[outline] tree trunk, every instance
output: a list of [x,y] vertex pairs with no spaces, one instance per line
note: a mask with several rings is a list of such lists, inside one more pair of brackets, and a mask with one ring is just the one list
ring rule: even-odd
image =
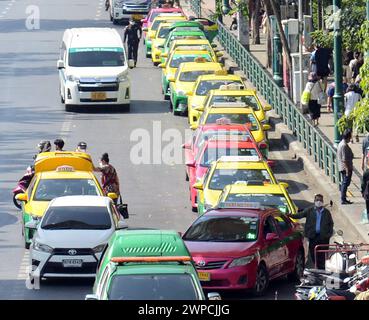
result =
[[260,8],[261,4],[260,0],[254,0],[254,3],[252,15],[252,44],[260,44]]
[[273,10],[274,15],[276,16],[278,31],[280,35],[281,41],[285,56],[286,54],[287,59],[286,59],[289,70],[292,70],[292,62],[291,55],[287,40],[282,26],[280,13],[277,6],[276,5],[275,0],[266,0],[270,3]]

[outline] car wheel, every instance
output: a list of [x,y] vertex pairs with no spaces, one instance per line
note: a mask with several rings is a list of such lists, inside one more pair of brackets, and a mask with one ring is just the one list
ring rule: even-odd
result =
[[65,107],[65,111],[68,112],[72,112],[73,110],[73,106],[71,105],[67,105],[66,103]]
[[302,278],[304,269],[305,267],[305,258],[303,250],[299,250],[299,251],[296,256],[295,263],[294,271],[289,274],[288,275],[288,280],[292,281],[293,282],[298,282]]
[[113,22],[114,25],[117,25],[118,24],[118,20],[113,18],[112,22]]
[[259,297],[264,295],[269,283],[269,276],[266,268],[264,264],[260,264],[257,270],[255,285],[253,289],[253,293],[255,296],[259,296]]

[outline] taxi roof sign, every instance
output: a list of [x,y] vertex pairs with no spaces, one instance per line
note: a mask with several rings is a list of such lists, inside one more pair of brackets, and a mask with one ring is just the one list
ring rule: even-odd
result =
[[203,57],[198,57],[196,58],[195,58],[194,62],[199,63],[205,63],[209,61],[205,58]]
[[223,118],[216,119],[216,124],[219,125],[229,125],[231,124],[231,120],[228,118],[221,117]]
[[258,202],[221,202],[218,207],[221,208],[227,209],[234,208],[253,209],[264,209],[264,207]]
[[149,256],[147,257],[112,257],[110,261],[114,263],[123,263],[138,262],[142,263],[147,262],[147,263],[168,262],[190,262],[192,257],[188,256]]
[[66,165],[62,165],[64,166],[60,166],[56,168],[56,172],[72,172],[76,171],[74,169],[74,167]]
[[219,88],[219,90],[225,91],[228,90],[244,90],[245,88],[246,87],[242,84],[236,83],[232,83],[225,85],[221,85]]
[[218,161],[221,162],[257,162],[261,160],[258,156],[221,156]]
[[248,106],[245,103],[241,102],[213,102],[210,107],[213,108],[245,108]]
[[228,75],[228,74],[227,70],[221,69],[223,70],[219,70],[215,71],[215,73],[213,74],[218,75]]

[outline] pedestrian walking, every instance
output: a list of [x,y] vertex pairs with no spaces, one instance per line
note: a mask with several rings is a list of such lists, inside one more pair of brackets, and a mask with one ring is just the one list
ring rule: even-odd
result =
[[355,107],[358,101],[359,102],[361,100],[361,96],[355,90],[355,86],[354,84],[350,84],[348,87],[346,92],[344,96],[345,108],[345,113],[346,117],[348,117]]
[[333,228],[334,224],[331,213],[328,209],[324,207],[324,199],[322,194],[316,194],[314,198],[314,206],[306,209],[299,213],[295,214],[288,214],[289,218],[298,219],[306,218],[304,229],[304,236],[308,239],[309,243],[309,252],[312,263],[316,263],[317,269],[325,269],[325,253],[318,253],[315,261],[315,247],[319,245],[319,250],[324,250],[326,247],[323,245],[328,245],[333,234]]
[[316,73],[318,77],[322,80],[323,86],[324,93],[327,89],[327,77],[328,77],[330,73],[329,62],[330,59],[332,54],[330,49],[324,48],[317,44],[315,44],[315,49],[311,55],[310,61],[311,71]]
[[368,129],[367,136],[363,139],[362,146],[362,162],[361,167],[363,171],[366,169],[367,165],[369,165],[369,131]]
[[341,204],[345,205],[354,203],[348,200],[347,199],[347,190],[351,182],[352,175],[353,169],[353,153],[351,149],[348,144],[352,137],[352,129],[346,129],[342,136],[342,139],[339,144],[337,149],[337,153],[338,169],[340,173],[341,177],[341,183],[340,187],[341,195]]
[[348,73],[347,78],[348,76],[348,81],[351,83],[353,83],[356,77],[355,75],[354,77],[354,68],[357,69],[356,66],[357,63],[359,59],[360,55],[360,53],[359,52],[355,52],[354,55],[354,57],[350,60],[348,68]]
[[101,157],[99,167],[94,167],[94,171],[102,173],[101,182],[104,194],[108,196],[108,193],[116,193],[118,197],[118,198],[114,200],[116,204],[120,194],[119,179],[116,170],[110,163],[109,157],[108,153],[104,153]]
[[134,66],[135,68],[137,64],[138,54],[138,49],[140,40],[142,36],[142,30],[141,26],[136,23],[133,19],[131,19],[128,26],[125,29],[124,34],[124,38],[123,42],[126,43],[127,41],[128,51],[128,59],[130,60],[134,60]]
[[318,101],[322,93],[324,93],[321,87],[321,85],[316,74],[317,73],[312,72],[311,74],[310,72],[309,78],[304,91],[310,93],[309,101],[308,104],[308,108],[309,114],[314,126],[318,125],[319,123],[319,119],[321,115],[321,106]]
[[368,221],[369,219],[369,164],[368,162],[366,166],[366,170],[364,173],[362,178],[361,189],[362,195],[365,201],[366,205],[366,210]]
[[[327,99],[328,97],[327,104],[327,111],[328,113],[333,112],[333,99],[335,92],[335,82],[333,82],[329,84],[327,92]],[[342,82],[342,88],[343,92],[346,92],[348,87],[346,77],[343,77]]]

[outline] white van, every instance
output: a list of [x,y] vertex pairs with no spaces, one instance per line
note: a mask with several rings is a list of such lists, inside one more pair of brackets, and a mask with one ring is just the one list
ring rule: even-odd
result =
[[110,7],[109,12],[110,10],[110,19],[115,25],[119,22],[128,23],[129,19],[133,18],[136,20],[141,20],[150,12],[152,0],[109,0]]
[[109,28],[75,28],[65,30],[60,50],[60,60],[56,63],[59,70],[60,88],[61,101],[65,104],[66,111],[72,110],[72,106],[93,105],[114,105],[123,106],[129,111],[130,99],[130,80],[128,72],[128,64],[124,47],[121,37],[115,29]]

